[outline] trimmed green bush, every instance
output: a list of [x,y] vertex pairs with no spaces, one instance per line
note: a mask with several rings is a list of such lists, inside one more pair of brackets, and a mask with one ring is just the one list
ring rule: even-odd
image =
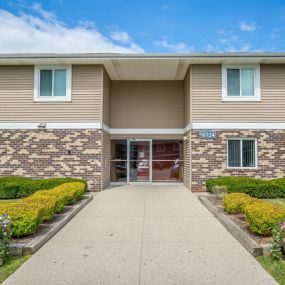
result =
[[246,205],[244,212],[245,212],[246,221],[249,223],[249,229],[254,233],[261,235],[272,235],[272,229],[282,221],[285,217],[285,208],[281,206],[271,204],[271,203],[261,201],[257,201]]
[[12,202],[7,203],[0,203],[0,214],[8,214],[12,222],[10,226],[12,235],[13,237],[17,237],[24,236],[34,233],[38,227],[44,215],[44,207],[35,207],[31,204],[27,204],[19,202]]
[[285,198],[285,179],[283,178],[279,179],[265,180],[246,177],[232,176],[226,176],[228,177],[223,177],[208,179],[206,183],[207,189],[210,192],[215,192],[215,187],[220,186],[226,187],[229,193],[245,193],[253,197],[266,199],[281,198]]
[[62,211],[65,205],[74,203],[82,198],[86,190],[86,184],[82,182],[73,182],[69,183],[65,183],[49,190],[40,190],[29,197],[13,202],[8,201],[6,202],[0,202],[0,215],[5,213],[8,214],[11,219],[11,228],[12,236],[17,237],[25,236],[34,233],[42,222],[52,219],[55,213]]
[[31,195],[35,192],[39,190],[47,189],[51,189],[64,183],[75,182],[81,182],[87,184],[84,180],[72,178],[59,178],[37,179],[28,178],[24,177],[11,176],[7,177],[0,177],[0,199],[12,199],[23,198]]
[[224,195],[223,200],[224,210],[228,213],[233,214],[237,214],[244,213],[244,210],[247,205],[254,202],[254,201],[258,199],[255,199],[251,197],[247,194],[243,193],[231,193]]

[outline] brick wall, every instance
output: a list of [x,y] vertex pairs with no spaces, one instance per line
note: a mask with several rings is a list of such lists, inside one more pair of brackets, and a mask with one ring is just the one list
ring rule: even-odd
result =
[[[285,173],[285,130],[265,130],[261,131],[243,130],[216,130],[217,138],[214,140],[201,140],[199,134],[201,130],[193,130],[192,133],[191,143],[192,165],[192,191],[206,191],[205,185],[206,179],[221,176],[234,175],[243,176],[247,176],[266,179],[284,177]],[[241,170],[233,169],[227,169],[227,138],[256,138],[257,142],[258,168],[256,169]]]
[[57,177],[75,177],[82,178],[87,180],[91,191],[101,191],[101,154],[102,134],[102,130],[82,130],[74,129],[64,130],[0,130],[0,176],[15,175],[38,178]]

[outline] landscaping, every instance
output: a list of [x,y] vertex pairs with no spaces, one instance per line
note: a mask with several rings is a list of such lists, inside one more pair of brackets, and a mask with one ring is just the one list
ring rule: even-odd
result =
[[[62,215],[63,221],[59,222],[55,217],[60,217],[62,213],[66,212],[65,208],[76,203],[83,198],[86,191],[86,182],[79,179],[66,178],[61,178],[34,180],[30,178],[12,177],[2,177],[0,180],[0,196],[4,199],[0,200],[0,263],[7,263],[11,258],[12,245],[19,241],[19,245],[30,242],[35,236],[34,234],[41,228],[45,235],[41,234],[40,241],[33,246],[37,248],[53,234],[80,210],[81,206],[71,211],[70,216]],[[56,220],[55,228],[51,228],[52,233],[49,232],[49,227]]]
[[212,193],[215,193],[220,190],[222,186],[225,191],[229,193],[237,192],[238,193],[244,193],[248,194],[252,197],[267,199],[281,198],[285,198],[285,178],[274,179],[270,180],[265,180],[246,177],[232,176],[223,177],[208,179],[206,183],[207,190]]
[[[214,207],[221,211],[254,241],[263,246],[272,243],[271,250],[272,257],[273,256],[282,258],[282,239],[284,239],[285,203],[285,179],[279,179],[265,180],[243,177],[219,177],[221,178],[208,179],[206,184],[208,191],[215,195],[207,197]],[[278,252],[275,255],[274,251]]]

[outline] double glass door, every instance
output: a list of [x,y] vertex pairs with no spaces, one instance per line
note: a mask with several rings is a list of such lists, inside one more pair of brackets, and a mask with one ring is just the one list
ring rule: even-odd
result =
[[167,182],[182,181],[183,177],[183,144],[181,140],[170,140],[162,139],[164,140],[142,139],[119,139],[115,140],[111,140],[111,171],[110,169],[111,182],[128,183],[135,183],[162,182],[169,181]]

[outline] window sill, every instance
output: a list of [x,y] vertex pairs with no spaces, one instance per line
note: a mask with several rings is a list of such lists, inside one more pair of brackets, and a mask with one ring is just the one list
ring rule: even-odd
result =
[[228,170],[258,170],[258,167],[227,167]]
[[66,97],[64,98],[42,98],[36,97],[38,98],[34,98],[34,102],[70,102],[72,101],[71,98]]
[[222,102],[261,102],[261,99],[257,97],[238,97],[234,98],[226,97],[222,99]]

